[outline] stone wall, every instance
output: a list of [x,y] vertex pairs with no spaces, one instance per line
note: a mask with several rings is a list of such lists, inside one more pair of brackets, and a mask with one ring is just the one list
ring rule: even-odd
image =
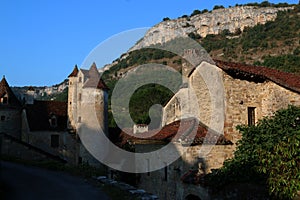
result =
[[[176,143],[175,145],[178,152],[183,155],[174,162],[168,166],[159,170],[154,171],[149,173],[140,174],[140,182],[138,186],[140,188],[142,188],[152,193],[157,195],[161,199],[176,199],[180,200],[183,199],[190,194],[200,197],[202,199],[209,199],[209,194],[207,189],[197,185],[183,183],[181,179],[189,170],[202,170],[202,173],[209,173],[213,169],[220,168],[223,164],[224,160],[232,157],[234,146],[232,145],[221,145],[207,146],[209,145],[201,146],[202,145],[186,147]],[[159,149],[162,145],[151,144],[153,145],[147,144],[149,145],[142,144],[144,145],[136,145],[136,152],[143,152],[146,148],[147,151]],[[200,151],[204,148],[210,149],[208,155],[201,155]]]
[[6,133],[15,137],[19,139],[21,139],[21,109],[5,108],[0,111],[0,132]]
[[12,157],[24,160],[37,161],[47,161],[51,160],[55,161],[64,162],[64,160],[60,158],[59,157],[48,153],[32,145],[26,143],[22,141],[4,133],[0,133],[0,152],[2,156],[5,156]]
[[256,123],[259,119],[261,119],[265,116],[270,116],[274,114],[278,109],[282,109],[287,108],[289,104],[300,106],[300,94],[291,91],[273,82],[269,81],[265,81],[261,83],[257,83],[252,81],[242,80],[233,77],[224,72],[223,73],[223,77],[226,94],[225,102],[226,106],[225,118],[224,131],[225,136],[233,142],[236,143],[241,137],[241,136],[235,127],[242,124],[248,124],[248,107],[252,107],[255,108],[255,119]]
[[76,127],[77,117],[77,91],[78,87],[77,86],[78,82],[77,77],[69,77],[69,81],[68,98],[68,128]]

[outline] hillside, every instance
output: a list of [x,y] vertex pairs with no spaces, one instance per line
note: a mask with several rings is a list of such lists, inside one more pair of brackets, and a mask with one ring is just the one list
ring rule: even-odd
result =
[[257,25],[252,28],[246,28],[243,32],[229,33],[229,31],[225,30],[220,34],[216,35],[209,35],[202,39],[198,40],[202,45],[210,54],[213,58],[227,61],[231,61],[257,65],[261,65],[278,69],[283,71],[295,73],[300,73],[300,8],[299,5],[292,10],[284,12],[279,12],[275,21],[270,21],[263,25]]
[[254,6],[249,6],[250,4],[243,6],[238,5],[234,7],[226,8],[222,6],[215,6],[212,11],[204,10],[203,11],[195,10],[190,16],[186,15],[172,20],[166,17],[162,22],[149,29],[143,38],[137,42],[131,50],[135,50],[157,44],[162,44],[179,37],[186,37],[193,34],[197,38],[204,38],[208,35],[216,35],[221,33],[226,30],[231,33],[235,33],[238,29],[242,31],[248,27],[253,27],[259,24],[264,24],[269,21],[273,21],[276,19],[278,12],[294,9],[293,7],[285,4],[279,4],[285,7],[280,7],[270,4],[263,3],[261,4],[253,4]]
[[[186,15],[173,20],[166,18],[160,23],[149,30],[144,37],[133,46],[129,52],[125,53],[111,65],[104,73],[102,77],[110,88],[109,99],[114,88],[116,82],[121,78],[125,76],[127,72],[139,65],[150,63],[157,63],[169,66],[181,72],[184,61],[181,57],[172,53],[157,49],[159,45],[167,46],[176,52],[176,48],[184,48],[186,41],[175,40],[177,36],[181,36],[190,37],[202,45],[212,58],[220,60],[238,62],[250,64],[266,66],[289,72],[300,74],[300,6],[283,4],[272,5],[266,2],[259,4],[255,3],[245,6],[239,5],[225,9],[221,6],[215,6],[214,11],[202,10],[204,11],[195,10],[190,16]],[[133,96],[130,103],[130,112],[133,119],[136,123],[149,123],[148,110],[154,104],[160,104],[164,106],[173,95],[171,91],[161,86],[153,84],[141,88],[136,91]],[[67,100],[67,95],[66,90],[56,98],[57,94],[46,96],[52,99]],[[110,126],[114,127],[115,123],[110,112]],[[44,94],[49,88],[43,88]],[[162,33],[167,34],[162,37]]]
[[[269,13],[269,16],[275,16],[274,18],[268,17],[269,20],[262,23],[258,23],[252,27],[247,27],[244,22],[244,27],[237,26],[231,29],[218,29],[219,34],[208,34],[203,37],[197,33],[198,29],[192,29],[197,32],[192,32],[186,36],[192,38],[201,44],[207,51],[212,58],[221,60],[245,63],[270,67],[285,71],[300,74],[300,9],[299,5],[294,6],[292,10],[290,5],[283,4],[287,7],[281,8],[273,7],[271,8],[261,7],[239,6],[233,8],[225,9],[221,8],[208,13],[192,15],[192,19],[200,18],[209,14],[220,16],[221,11],[226,14],[231,13],[233,9],[240,10],[250,10],[261,13]],[[139,41],[129,52],[121,56],[109,70],[104,72],[103,78],[112,91],[116,82],[125,75],[130,70],[139,65],[147,63],[158,63],[170,66],[181,72],[182,64],[184,62],[182,58],[166,51],[148,48],[138,49],[144,45],[143,41],[151,31],[170,21],[170,19],[163,19],[166,20],[149,31],[144,38]],[[131,115],[136,123],[149,123],[148,110],[151,102],[159,103],[164,106],[172,96],[171,92],[165,88],[159,88],[158,92],[155,96],[151,95],[156,86],[151,85],[149,88],[144,87],[136,91],[132,98],[130,110]],[[158,38],[158,42],[152,38],[154,42],[150,47],[156,47],[161,42]],[[171,39],[162,45],[170,45],[175,39]],[[148,103],[145,104],[143,100],[147,96]],[[177,19],[179,23],[186,16]],[[110,126],[114,126],[113,120],[111,120]],[[224,15],[222,19],[227,18]],[[163,99],[159,102],[157,99]]]

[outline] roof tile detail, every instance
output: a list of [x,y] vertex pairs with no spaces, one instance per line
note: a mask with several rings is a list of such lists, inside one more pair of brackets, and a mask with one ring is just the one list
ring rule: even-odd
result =
[[261,79],[269,80],[281,86],[291,90],[295,92],[300,93],[300,76],[290,73],[280,71],[275,69],[259,66],[255,66],[243,64],[228,62],[218,60],[214,60],[217,66],[226,72],[229,72],[237,75],[237,74],[241,73],[248,74],[250,78],[254,78],[255,76]]
[[[145,139],[141,139],[127,134],[124,132],[133,133],[132,129],[127,129],[121,132],[120,136],[121,140],[120,146],[125,144],[130,141],[146,140],[151,141],[159,141],[170,142],[171,140],[176,141],[182,141],[189,142],[193,145],[196,145],[206,143],[214,143],[215,140],[217,145],[225,145],[232,144],[232,142],[226,139],[224,136],[209,130],[206,126],[200,123],[199,123],[195,127],[195,123],[199,121],[193,118],[189,118],[187,119],[183,119],[179,121],[176,121],[170,124],[165,126],[157,133],[157,130],[151,130],[147,132],[143,133],[143,137],[152,135],[154,136]],[[190,138],[184,134],[190,131],[195,128],[197,128],[196,136],[194,138]],[[178,138],[178,136],[185,136]],[[155,135],[152,134],[156,133]]]

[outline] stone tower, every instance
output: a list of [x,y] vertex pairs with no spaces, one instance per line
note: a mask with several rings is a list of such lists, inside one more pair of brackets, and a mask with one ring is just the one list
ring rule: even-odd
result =
[[21,114],[22,108],[21,104],[10,88],[5,78],[4,76],[0,83],[0,132],[6,133],[19,139],[21,139]]
[[97,120],[103,131],[107,134],[108,130],[107,126],[108,124],[108,93],[107,95],[108,88],[103,81],[97,68],[94,62],[88,71],[83,69],[78,70],[77,66],[75,66],[73,72],[69,76],[68,106],[69,126],[76,129],[79,123],[87,125],[87,123],[91,129],[96,128],[98,124],[89,124],[89,117],[94,115],[86,112],[90,112],[85,109],[85,105],[91,103],[95,103],[95,109]]
[[76,124],[77,108],[77,92],[78,78],[77,76],[79,71],[77,66],[76,64],[72,72],[68,77],[69,78],[68,93],[68,127],[69,129],[76,128]]
[[26,104],[30,104],[30,105],[34,104],[34,99],[35,91],[33,87],[31,86],[30,86],[27,91],[26,94],[26,100],[25,98]]

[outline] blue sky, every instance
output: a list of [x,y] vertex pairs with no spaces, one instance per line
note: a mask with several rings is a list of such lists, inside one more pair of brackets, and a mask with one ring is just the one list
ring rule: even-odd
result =
[[[253,2],[244,0],[229,1],[211,0],[213,1],[195,0],[101,0],[88,0],[84,1],[72,0],[0,0],[0,76],[5,75],[7,80],[11,86],[26,86],[30,85],[39,86],[51,85],[56,84],[64,80],[72,70],[75,64],[80,66],[93,61],[86,60],[86,58],[93,49],[100,45],[110,44],[110,48],[105,49],[102,60],[96,62],[99,68],[117,58],[138,40],[143,34],[146,27],[150,27],[162,21],[163,17],[176,18],[185,14],[189,15],[196,9],[212,9],[214,5],[223,5],[225,6]],[[298,3],[298,0],[278,1],[269,1],[275,3],[281,2]],[[135,29],[130,36],[118,33]],[[120,39],[112,41],[112,35],[114,39]],[[84,68],[88,68],[89,66],[82,66]]]

